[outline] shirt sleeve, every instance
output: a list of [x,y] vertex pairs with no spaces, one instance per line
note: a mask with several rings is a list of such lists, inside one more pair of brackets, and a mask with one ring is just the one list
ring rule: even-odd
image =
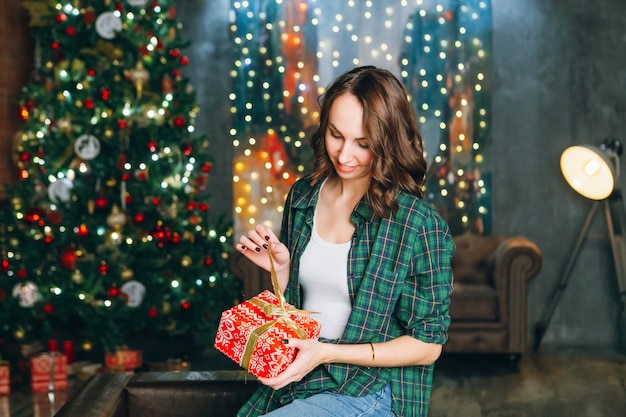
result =
[[433,213],[425,217],[422,226],[418,230],[417,237],[414,241],[414,252],[411,271],[404,282],[402,294],[399,299],[396,312],[400,322],[404,324],[407,334],[415,338],[428,343],[444,344],[447,340],[447,333],[450,323],[449,309],[450,297],[453,287],[453,279],[451,261],[455,248],[448,226],[437,213]]

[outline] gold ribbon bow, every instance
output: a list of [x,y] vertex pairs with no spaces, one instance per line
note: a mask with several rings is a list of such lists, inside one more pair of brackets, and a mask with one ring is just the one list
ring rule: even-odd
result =
[[307,333],[294,322],[290,317],[292,315],[307,315],[313,312],[298,309],[291,306],[286,306],[286,301],[278,283],[271,250],[268,249],[270,264],[270,272],[272,285],[276,296],[279,302],[278,306],[259,299],[255,297],[249,300],[253,304],[261,308],[266,316],[276,318],[258,327],[252,331],[246,343],[241,365],[244,369],[249,369],[249,363],[256,345],[260,337],[275,326],[279,322],[285,323],[288,327],[295,331],[300,339],[305,339],[308,337]]

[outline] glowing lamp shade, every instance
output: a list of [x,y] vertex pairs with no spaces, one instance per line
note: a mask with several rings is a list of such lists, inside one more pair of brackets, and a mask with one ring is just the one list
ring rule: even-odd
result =
[[606,198],[613,192],[617,175],[615,164],[610,158],[610,154],[604,150],[593,146],[585,145],[580,145],[567,148],[562,154],[560,160],[560,165],[562,173],[566,180],[572,188],[580,194],[587,198],[595,200],[602,200]]

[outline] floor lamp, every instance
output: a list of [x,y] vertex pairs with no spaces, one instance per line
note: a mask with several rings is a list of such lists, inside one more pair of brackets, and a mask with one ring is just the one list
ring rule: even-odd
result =
[[561,156],[560,163],[562,174],[570,186],[581,195],[593,201],[592,205],[560,278],[556,288],[541,322],[536,326],[535,351],[539,347],[556,308],[565,289],[581,248],[587,236],[590,225],[599,207],[603,205],[621,302],[621,308],[617,322],[618,331],[621,347],[626,348],[626,214],[623,197],[620,188],[616,185],[619,178],[619,158],[624,150],[621,142],[617,139],[609,137],[605,139],[599,147],[587,145],[572,146],[566,149]]

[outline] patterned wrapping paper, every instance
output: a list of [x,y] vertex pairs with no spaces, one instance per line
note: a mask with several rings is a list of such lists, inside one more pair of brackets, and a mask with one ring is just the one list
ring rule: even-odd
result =
[[[67,365],[67,356],[57,353],[41,353],[30,358],[31,378],[31,390],[34,392],[48,392],[51,388],[54,390],[63,390],[67,389],[68,382]],[[53,376],[53,384],[50,384],[51,372]]]
[[0,361],[0,395],[6,395],[10,394],[10,370],[8,362]]
[[223,312],[221,318],[214,345],[216,349],[220,351],[252,374],[258,377],[273,377],[279,375],[295,358],[297,349],[287,346],[281,341],[285,338],[315,338],[319,336],[321,325],[304,311],[298,310],[283,301],[282,306],[279,297],[270,291],[266,290],[251,299]]

